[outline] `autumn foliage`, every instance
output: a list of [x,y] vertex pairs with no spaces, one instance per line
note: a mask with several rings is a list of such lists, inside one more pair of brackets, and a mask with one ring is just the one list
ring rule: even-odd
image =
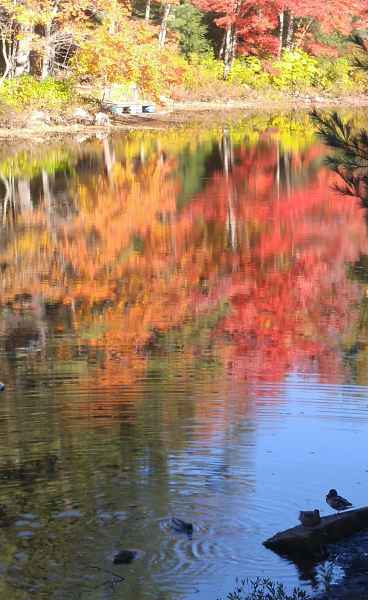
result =
[[[273,63],[275,57],[282,58],[284,53],[290,53],[297,62],[304,52],[318,57],[322,54],[347,58],[351,53],[348,40],[352,33],[364,30],[368,23],[368,0],[327,0],[323,3],[312,0],[193,0],[193,4],[183,3],[177,10],[178,0],[145,0],[145,8],[140,0],[114,0],[108,3],[96,0],[92,4],[86,0],[56,2],[52,0],[3,0],[0,5],[0,93],[6,82],[28,74],[41,81],[51,77],[66,78],[83,85],[91,85],[99,89],[114,83],[137,86],[141,94],[158,99],[163,94],[173,96],[177,87],[186,86],[188,79],[202,80],[204,87],[211,72],[210,65],[215,60],[214,68],[222,73],[217,78],[229,79],[237,58],[256,56],[262,60],[262,78],[272,86],[278,82],[271,77],[275,71],[282,71],[283,65]],[[257,88],[260,80],[255,71],[253,78],[246,74],[249,63],[239,62],[236,71],[246,71],[231,84],[245,83]],[[317,80],[308,81],[308,85],[326,89],[326,81]],[[326,69],[321,62],[320,67],[328,78],[333,62]],[[299,69],[305,70],[305,61],[300,60]],[[202,69],[195,68],[200,57]]]

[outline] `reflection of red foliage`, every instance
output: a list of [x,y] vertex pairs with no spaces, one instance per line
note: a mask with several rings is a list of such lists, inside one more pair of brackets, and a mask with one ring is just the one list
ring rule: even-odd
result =
[[[337,195],[332,189],[333,176],[324,169],[310,175],[309,181],[299,188],[275,189],[275,155],[271,147],[268,152],[262,151],[250,161],[250,152],[243,161],[237,156],[236,166],[228,176],[218,173],[212,183],[188,210],[191,221],[201,215],[209,222],[223,222],[223,230],[232,212],[232,226],[235,230],[235,248],[223,252],[220,261],[227,283],[227,293],[231,309],[215,331],[229,370],[234,376],[249,379],[258,378],[276,381],[282,379],[289,370],[318,371],[321,377],[336,381],[343,377],[336,349],[342,334],[347,329],[353,304],[358,297],[358,287],[346,277],[346,263],[355,259],[360,251],[366,246],[366,231],[361,210],[355,202]],[[298,162],[293,160],[290,166],[290,178],[295,180]]]

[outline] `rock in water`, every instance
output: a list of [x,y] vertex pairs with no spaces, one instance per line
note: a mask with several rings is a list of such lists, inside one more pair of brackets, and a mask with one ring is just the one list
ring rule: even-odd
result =
[[0,392],[4,391],[5,389],[5,384],[1,382],[0,383]]
[[121,550],[114,556],[113,563],[116,564],[129,564],[135,560],[136,559],[138,554],[137,551],[131,550]]
[[171,523],[171,525],[172,529],[180,533],[185,533],[189,535],[193,534],[193,526],[191,523],[183,521],[182,519],[176,518],[172,518]]
[[26,127],[35,128],[33,127],[38,127],[44,125],[48,125],[51,123],[51,119],[49,114],[47,112],[43,111],[33,110],[28,116]]
[[109,117],[106,113],[100,112],[98,112],[95,116],[95,125],[100,126],[108,126],[110,125],[110,121]]
[[89,124],[93,124],[94,120],[94,117],[86,110],[84,108],[78,107],[73,111],[72,115],[73,119],[80,123],[88,125]]

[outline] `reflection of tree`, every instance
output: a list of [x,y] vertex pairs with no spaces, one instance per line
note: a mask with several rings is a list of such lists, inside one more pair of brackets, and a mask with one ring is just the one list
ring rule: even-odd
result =
[[[317,177],[312,167],[308,184],[289,195],[287,189],[279,196],[275,190],[275,160],[277,155],[273,144],[262,143],[253,151],[236,151],[231,177],[215,176],[212,186],[191,207],[192,215],[206,214],[207,227],[218,228],[228,220],[227,205],[230,185],[233,198],[235,188],[234,221],[237,225],[237,237],[240,241],[239,248],[233,259],[224,249],[211,262],[221,265],[224,273],[233,272],[227,279],[226,295],[229,301],[229,311],[217,331],[224,334],[223,352],[233,373],[251,379],[257,377],[281,379],[288,370],[304,363],[304,369],[319,364],[319,369],[326,375],[329,369],[335,372],[339,365],[331,363],[337,353],[329,350],[334,330],[338,336],[346,327],[349,314],[336,290],[345,279],[343,255],[347,261],[354,256],[355,234],[364,247],[364,228],[358,207],[347,206],[332,193],[326,194],[329,184],[329,174],[323,169]],[[290,171],[292,182],[297,180],[300,157],[294,155]],[[340,218],[352,233],[345,239],[341,238]],[[313,163],[304,153],[302,169],[306,172]],[[346,296],[356,293],[352,285]]]
[[[30,182],[28,179],[20,179],[16,180],[10,173],[8,176],[0,175],[0,180],[3,190],[2,196],[0,199],[1,210],[2,212],[1,219],[3,226],[8,221],[14,220],[17,210],[24,211],[32,209]],[[1,196],[1,189],[0,191],[0,196]]]
[[[248,133],[241,138],[228,127],[192,142],[191,131],[161,138],[133,136],[124,141],[92,143],[72,154],[74,176],[68,177],[65,169],[46,170],[44,163],[30,183],[32,206],[24,202],[14,225],[14,233],[2,248],[0,263],[7,266],[1,283],[3,299],[11,304],[17,294],[25,293],[44,302],[48,335],[68,332],[87,351],[93,365],[83,375],[93,388],[132,384],[144,375],[165,333],[211,315],[221,315],[213,321],[211,347],[218,364],[226,365],[235,376],[252,378],[254,373],[280,378],[299,361],[311,357],[325,361],[332,328],[341,334],[346,324],[347,307],[334,292],[344,279],[343,263],[363,247],[363,227],[358,209],[340,202],[333,194],[326,196],[329,180],[328,172],[320,170],[321,150],[320,146],[293,148],[270,128],[252,142]],[[203,353],[201,334],[197,339],[184,342],[188,361],[192,363]],[[177,202],[183,191],[182,178],[189,169],[192,175],[191,189],[197,191],[190,201]],[[65,340],[55,346],[56,358],[71,359],[74,349]],[[52,307],[63,307],[62,317],[49,328]],[[195,160],[197,144],[200,148],[200,169],[189,167]],[[106,398],[96,399],[95,410],[106,409]],[[341,235],[341,222],[356,240]],[[335,265],[328,278],[324,275],[328,264]],[[346,292],[347,301],[354,288]]]

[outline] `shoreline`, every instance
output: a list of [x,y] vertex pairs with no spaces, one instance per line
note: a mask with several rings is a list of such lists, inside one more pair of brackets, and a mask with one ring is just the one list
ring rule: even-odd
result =
[[363,97],[326,98],[321,96],[301,97],[287,97],[277,100],[269,100],[265,97],[256,99],[240,101],[206,102],[201,101],[181,102],[172,102],[169,107],[162,108],[155,113],[145,114],[134,114],[110,118],[110,125],[96,125],[73,122],[69,124],[55,124],[37,123],[30,127],[9,126],[5,127],[0,125],[0,139],[10,141],[32,141],[36,143],[44,143],[46,138],[50,138],[50,142],[56,139],[82,134],[87,135],[106,135],[140,129],[163,131],[172,127],[184,126],[194,122],[200,117],[203,126],[211,122],[220,123],[226,116],[235,119],[257,112],[299,111],[310,110],[314,108],[331,110],[335,108],[344,109],[362,109],[368,106],[368,95]]

